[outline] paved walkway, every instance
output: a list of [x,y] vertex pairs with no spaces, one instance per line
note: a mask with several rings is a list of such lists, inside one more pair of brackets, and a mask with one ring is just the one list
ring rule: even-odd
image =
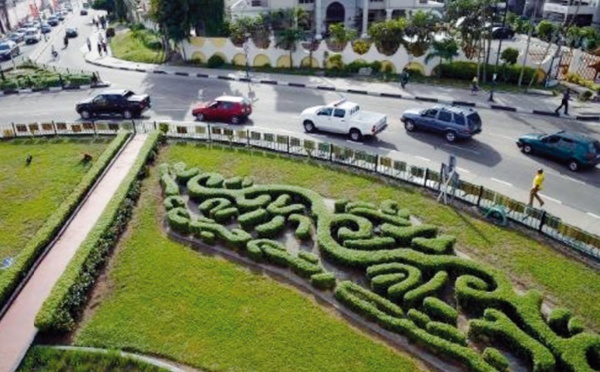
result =
[[[86,53],[85,58],[88,63],[108,68],[145,73],[167,74],[171,75],[188,76],[203,79],[216,79],[288,86],[307,89],[318,89],[348,93],[363,94],[403,99],[467,105],[479,108],[508,111],[529,114],[547,116],[557,116],[553,111],[560,105],[561,97],[547,94],[532,94],[495,92],[494,97],[494,102],[488,102],[489,92],[481,91],[476,95],[472,95],[468,89],[412,83],[407,84],[406,89],[401,89],[397,82],[389,82],[369,81],[365,79],[335,78],[255,72],[251,71],[248,78],[244,71],[217,69],[212,69],[188,66],[157,65],[153,64],[130,62],[114,58],[111,54],[100,56],[94,47],[92,53]],[[584,102],[573,100],[570,105],[570,116],[560,114],[561,118],[569,120],[600,121],[600,103]],[[94,46],[97,34],[91,36]]]
[[111,167],[75,216],[65,231],[40,264],[28,282],[0,321],[0,372],[10,372],[14,371],[27,351],[37,332],[33,322],[44,301],[91,229],[96,223],[106,206],[132,166],[147,136],[138,134],[129,143],[121,153]]

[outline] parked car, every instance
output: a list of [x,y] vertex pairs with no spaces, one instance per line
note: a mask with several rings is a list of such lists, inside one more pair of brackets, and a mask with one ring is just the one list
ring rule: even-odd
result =
[[26,33],[25,34],[25,43],[27,44],[31,44],[39,42],[41,39],[41,34],[40,30],[34,27],[27,29]]
[[86,9],[81,9],[80,11],[80,15],[84,16],[87,15],[88,15],[88,10]]
[[22,24],[22,28],[27,29],[35,27],[35,26],[34,22],[27,22]]
[[52,30],[51,26],[47,23],[42,23],[40,29],[41,33],[43,34],[50,33]]
[[74,38],[78,36],[78,31],[76,27],[67,27],[65,31],[65,36],[68,38]]
[[550,135],[536,133],[523,135],[517,140],[517,145],[524,154],[537,154],[558,160],[558,161],[566,163],[571,171],[577,171],[583,168],[590,168],[600,164],[600,142],[591,137],[585,135],[581,133],[569,131],[560,131]]
[[209,120],[228,122],[235,124],[245,121],[252,112],[251,102],[247,98],[236,96],[220,96],[212,101],[203,103],[197,106],[192,110],[192,114],[200,121]]
[[47,24],[53,27],[58,26],[60,22],[56,16],[50,16],[46,21]]
[[20,54],[20,47],[15,42],[11,40],[6,40],[8,41],[1,42],[0,45],[0,60],[9,60],[14,57],[15,57]]
[[492,38],[495,39],[510,39],[514,38],[515,32],[510,27],[506,26],[502,26],[498,27],[493,27],[492,30]]
[[64,12],[57,12],[56,14],[55,12],[55,16],[59,21],[63,21],[65,20],[65,16]]
[[16,43],[20,43],[20,42],[24,41],[25,35],[24,33],[16,31],[10,34],[9,37],[10,40]]
[[108,115],[121,115],[127,119],[138,117],[145,111],[151,107],[151,102],[150,98],[147,94],[137,95],[132,91],[124,89],[111,89],[103,92],[94,97],[83,100],[76,104],[76,112],[80,114],[82,118],[87,119],[93,116]]
[[319,130],[335,133],[347,134],[352,141],[360,141],[366,136],[375,136],[387,128],[387,117],[385,114],[361,110],[359,104],[342,99],[327,105],[315,106],[303,110],[300,116],[306,132],[313,132]]
[[475,110],[470,108],[448,105],[437,105],[428,109],[410,109],[404,112],[400,119],[404,124],[406,130],[410,132],[417,130],[424,130],[443,134],[447,142],[454,142],[458,139],[468,139],[482,131],[482,123],[481,118]]

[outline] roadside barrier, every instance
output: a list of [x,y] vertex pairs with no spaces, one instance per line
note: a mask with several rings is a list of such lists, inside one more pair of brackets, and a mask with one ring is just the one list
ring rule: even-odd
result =
[[[411,165],[396,159],[332,144],[318,140],[297,138],[292,136],[270,133],[255,129],[236,128],[223,124],[212,124],[196,122],[146,121],[132,121],[119,122],[111,121],[62,122],[51,122],[19,124],[15,123],[7,126],[0,126],[0,139],[45,136],[95,135],[112,134],[120,130],[137,132],[162,131],[168,138],[220,143],[230,146],[243,146],[257,148],[297,156],[312,158],[377,174],[393,180],[404,182],[438,192],[442,186],[442,177],[440,171]],[[586,257],[600,263],[600,237],[568,224],[546,211],[528,207],[526,204],[481,186],[460,180],[454,184],[450,184],[446,190],[450,198],[481,209],[484,213],[491,209],[501,207],[506,219],[566,245]]]

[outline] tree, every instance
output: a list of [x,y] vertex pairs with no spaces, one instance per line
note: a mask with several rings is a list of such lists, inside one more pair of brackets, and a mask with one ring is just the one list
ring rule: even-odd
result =
[[505,63],[509,65],[513,65],[517,63],[517,61],[519,54],[519,50],[514,48],[509,47],[502,51],[500,59]]
[[405,37],[404,45],[409,53],[416,57],[422,56],[429,48],[433,40],[433,36],[438,30],[438,23],[440,19],[433,12],[425,12],[421,10],[417,10],[408,21],[405,31],[406,39]]
[[536,30],[539,38],[547,42],[551,42],[553,36],[557,30],[557,26],[553,23],[547,20],[543,20],[538,23]]
[[368,32],[369,37],[371,38],[380,52],[387,55],[391,55],[395,53],[399,47],[404,41],[405,31],[408,25],[408,21],[404,18],[398,18],[374,23],[369,27]]
[[290,69],[293,69],[293,52],[296,52],[298,42],[303,39],[304,33],[301,29],[297,28],[288,28],[278,33],[276,39],[276,47],[289,51],[290,63]]
[[123,0],[95,0],[92,4],[92,8],[98,10],[105,10],[109,17],[113,17],[117,19],[126,19],[126,12],[125,5]]
[[343,23],[336,23],[331,25],[330,25],[329,29],[331,42],[334,44],[335,48],[340,50],[344,48],[348,42],[356,38],[356,30],[347,29]]
[[440,58],[440,63],[438,69],[439,78],[440,77],[442,71],[441,66],[444,60],[451,62],[454,57],[458,56],[459,47],[456,41],[452,38],[445,38],[440,41],[434,40],[431,45],[432,51],[426,55],[424,62],[427,64],[434,58]]

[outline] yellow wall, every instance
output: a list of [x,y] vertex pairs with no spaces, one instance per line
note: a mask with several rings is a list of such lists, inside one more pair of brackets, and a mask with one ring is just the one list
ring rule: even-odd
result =
[[255,57],[252,65],[258,67],[263,66],[267,64],[271,64],[269,57],[263,54],[260,54]]

